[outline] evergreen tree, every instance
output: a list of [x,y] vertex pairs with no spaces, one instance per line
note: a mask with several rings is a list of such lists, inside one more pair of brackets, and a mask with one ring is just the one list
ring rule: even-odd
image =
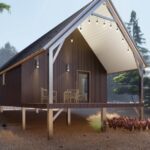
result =
[[14,56],[18,53],[17,52],[15,48],[16,47],[11,46],[9,42],[7,43],[6,43],[4,47],[0,48],[0,67],[3,65]]
[[4,3],[0,3],[0,12],[3,12],[5,10],[9,11],[10,9],[10,5]]
[[[133,98],[133,95],[138,95],[139,93],[139,76],[138,71],[129,71],[131,72],[126,72],[119,74],[116,75],[113,79],[114,82],[118,84],[118,87],[114,89],[114,92],[118,94],[130,94]],[[149,51],[145,48],[144,49],[143,44],[145,44],[145,38],[143,38],[143,32],[142,34],[141,29],[138,22],[137,16],[135,11],[132,11],[131,14],[131,18],[128,24],[127,23],[127,28],[129,31],[129,32],[134,40],[141,53],[145,59],[148,64],[150,59]],[[144,81],[145,86],[147,87],[147,91],[150,91],[149,84],[150,86],[150,80],[149,78],[145,78]],[[146,97],[150,98],[150,92],[145,92],[145,99]]]

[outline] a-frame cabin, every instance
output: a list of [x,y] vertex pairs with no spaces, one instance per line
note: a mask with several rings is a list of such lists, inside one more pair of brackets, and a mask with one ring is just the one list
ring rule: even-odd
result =
[[[0,68],[0,106],[15,106],[22,107],[23,121],[23,125],[25,129],[25,111],[27,107],[40,108],[47,108],[48,112],[48,128],[49,136],[52,136],[53,132],[53,120],[61,113],[62,109],[67,108],[68,110],[68,122],[70,118],[70,108],[101,108],[103,114],[103,108],[112,107],[140,107],[140,116],[142,119],[143,102],[144,104],[143,95],[143,72],[146,65],[137,48],[136,45],[130,36],[125,27],[114,6],[110,0],[94,0],[60,24],[37,40],[22,51]],[[134,70],[138,68],[141,81],[141,91],[139,103],[133,104],[124,103],[120,104],[115,104],[107,103],[107,74],[132,70]],[[53,108],[58,108],[61,110],[53,116]]]

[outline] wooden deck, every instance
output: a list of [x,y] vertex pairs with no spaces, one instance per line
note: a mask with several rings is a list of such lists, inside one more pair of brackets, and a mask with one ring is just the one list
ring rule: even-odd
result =
[[137,108],[144,107],[144,104],[142,103],[55,103],[53,104],[26,104],[22,105],[22,107],[26,107],[41,108],[50,108],[48,109],[53,108],[131,108],[135,107]]

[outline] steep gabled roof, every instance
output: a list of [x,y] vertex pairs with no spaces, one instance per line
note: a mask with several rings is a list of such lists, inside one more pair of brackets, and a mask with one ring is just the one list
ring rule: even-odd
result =
[[[4,73],[13,68],[23,63],[23,60],[29,57],[33,58],[35,53],[46,50],[49,48],[54,49],[74,31],[81,23],[85,30],[80,31],[83,36],[91,48],[106,69],[108,73],[112,73],[116,72],[125,71],[141,68],[146,66],[145,62],[141,56],[138,50],[136,45],[132,39],[129,34],[111,1],[112,0],[94,0],[88,4],[73,15],[44,35],[29,46],[22,51],[3,66],[0,69],[0,74]],[[111,18],[114,22],[114,25],[119,28],[119,34],[116,34],[115,30],[111,30],[102,28],[102,26],[98,27],[93,23],[95,19],[93,18],[95,11],[98,16],[104,13],[104,19],[106,14],[106,18],[113,17]],[[88,23],[87,18],[92,14],[91,18],[93,21],[89,27]],[[121,37],[125,39],[125,43],[123,45],[120,41]],[[129,53],[127,55],[127,49]],[[105,5],[100,5],[103,3]],[[102,2],[107,2],[105,3]]]
[[27,57],[32,54],[35,53],[35,52],[40,50],[54,37],[67,25],[75,18],[86,8],[91,4],[91,2],[85,6],[74,14],[67,19],[65,20],[61,23],[45,34],[30,45],[24,49],[16,55],[0,68],[0,72],[4,70],[8,67],[15,64],[16,63]]

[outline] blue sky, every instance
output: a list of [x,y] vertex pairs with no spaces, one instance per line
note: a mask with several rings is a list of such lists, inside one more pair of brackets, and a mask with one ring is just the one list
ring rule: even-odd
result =
[[[5,13],[0,14],[0,47],[2,47],[5,43],[9,41],[13,46],[15,46],[18,51],[22,50],[24,48],[30,44],[55,26],[75,12],[89,2],[89,0],[33,0],[4,0],[1,2],[3,2],[7,3],[11,5],[11,13],[3,12]],[[112,0],[114,3],[119,13],[123,20],[123,21],[127,22],[129,20],[131,11],[134,10],[136,11],[139,19],[139,23],[146,39],[148,43],[144,46],[150,49],[150,31],[149,27],[150,27],[149,13],[148,13],[150,2],[149,0]]]

